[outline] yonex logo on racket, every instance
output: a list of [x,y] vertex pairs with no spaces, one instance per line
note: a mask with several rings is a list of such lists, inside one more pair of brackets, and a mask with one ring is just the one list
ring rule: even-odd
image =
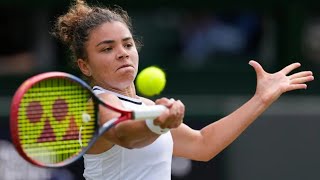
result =
[[[37,128],[39,128],[41,132],[39,137],[37,138],[37,142],[48,142],[57,141],[57,136],[52,127],[52,125],[60,126],[61,127],[57,134],[61,134],[66,125],[67,125],[67,128],[62,136],[62,140],[77,140],[79,136],[79,128],[75,120],[75,116],[71,114],[68,116],[69,108],[68,104],[65,99],[59,98],[55,100],[52,105],[51,109],[47,108],[51,106],[41,104],[41,101],[31,101],[26,107],[26,112],[27,120],[31,123]],[[42,122],[42,128],[37,127],[39,122]],[[47,113],[44,111],[50,111],[53,113]],[[52,117],[48,116],[52,115]]]

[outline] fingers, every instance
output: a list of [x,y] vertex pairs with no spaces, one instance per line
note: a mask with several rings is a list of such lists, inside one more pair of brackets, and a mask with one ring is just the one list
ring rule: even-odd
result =
[[184,106],[180,100],[178,100],[174,102],[171,109],[170,108],[170,113],[168,118],[166,122],[163,124],[163,128],[175,128],[179,126],[181,124],[184,117],[184,110],[185,112]]
[[295,69],[301,66],[301,64],[299,63],[293,63],[289,65],[282,69],[280,72],[284,73],[286,76],[288,74]]
[[155,119],[154,122],[155,125],[163,125],[165,122],[168,116],[170,116],[170,109],[171,109],[174,102],[175,101],[170,100],[167,98],[160,98],[162,99],[157,99],[155,102],[156,104],[160,104],[166,106],[168,109],[162,113],[162,115]]
[[[264,73],[266,73],[262,67],[259,63],[253,60],[251,60],[249,61],[249,65],[250,65],[255,69],[257,76],[257,77],[261,77]],[[297,62],[298,63],[293,63],[285,67],[280,71],[278,72],[281,72],[286,75],[288,74],[295,69],[301,66],[301,64]],[[303,73],[309,73],[312,71],[306,71]],[[303,77],[303,74],[302,75]]]
[[257,62],[253,60],[250,60],[249,62],[249,66],[250,64],[254,69],[256,73],[258,78],[262,76],[265,72],[261,65]]
[[166,120],[170,115],[170,110],[168,109],[162,113],[161,116],[157,117],[159,118],[154,119],[154,125],[162,126],[160,127],[162,128],[166,128],[164,127],[163,126],[166,121]]
[[288,86],[288,89],[285,91],[289,91],[301,89],[307,89],[307,85],[305,84],[292,84],[292,86],[291,84],[289,88]]
[[306,76],[308,77],[304,77],[296,78],[292,80],[291,79],[291,84],[300,84],[308,82],[314,80],[314,77],[312,76]]
[[168,107],[168,110],[167,110],[160,116],[154,120],[154,124],[157,125],[158,125],[162,128],[175,128],[179,126],[182,122],[184,117],[185,109],[183,103],[179,100],[176,101],[173,99],[162,98],[156,101],[156,105],[157,104],[159,103]]
[[310,81],[314,80],[314,77],[312,71],[304,71],[300,72],[293,74],[289,76],[288,77],[290,81],[291,84],[303,84]]
[[165,98],[160,98],[162,99],[158,99],[154,102],[157,104],[160,104],[166,106],[168,108],[170,108],[174,102],[174,100],[172,97],[171,99]]
[[[314,80],[314,77],[312,71],[303,71],[301,72],[295,73],[289,76],[288,77],[290,81],[290,85],[287,90],[288,91],[290,91],[300,89],[305,89],[307,88],[307,84],[306,83]],[[292,70],[300,66],[300,64],[299,63],[295,63],[288,66],[287,67],[291,66],[291,69]],[[289,72],[290,70],[289,68],[288,68],[287,69]]]
[[176,123],[172,123],[172,126],[168,127],[171,128],[176,127],[181,124],[181,123],[183,120],[185,112],[185,107],[183,103],[179,100],[175,101],[175,102],[172,107],[172,114],[174,119],[178,119],[174,122]]
[[183,119],[184,115],[184,106],[180,100],[176,101],[175,101],[171,107],[171,108],[164,112],[161,116],[154,120],[154,124],[157,125],[158,125],[162,128],[174,128],[178,127],[181,123]]
[[304,77],[308,76],[312,76],[313,75],[312,71],[304,71],[300,72],[293,74],[289,76],[288,76],[290,80],[292,79]]

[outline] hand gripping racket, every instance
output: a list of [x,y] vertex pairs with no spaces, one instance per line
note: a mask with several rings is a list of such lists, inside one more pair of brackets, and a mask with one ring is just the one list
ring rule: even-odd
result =
[[[61,167],[70,164],[80,158],[94,143],[99,136],[118,123],[128,120],[136,120],[153,119],[159,116],[167,107],[161,105],[147,106],[140,110],[131,111],[121,110],[99,99],[92,91],[89,85],[80,79],[70,74],[59,72],[48,72],[31,77],[25,81],[17,90],[12,100],[10,116],[10,124],[12,139],[17,150],[22,157],[33,164],[42,167]],[[98,105],[102,105],[110,110],[120,113],[120,116],[112,118],[100,127],[98,124]]]

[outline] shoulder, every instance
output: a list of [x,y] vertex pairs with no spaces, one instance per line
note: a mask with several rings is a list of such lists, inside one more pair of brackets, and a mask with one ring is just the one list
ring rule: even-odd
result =
[[105,100],[109,99],[110,100],[114,100],[119,98],[115,95],[111,93],[109,93],[105,92],[107,93],[102,93],[95,95],[98,97]]
[[122,103],[121,102],[118,97],[114,94],[106,92],[105,93],[97,94],[96,96],[106,103],[117,107],[123,107]]

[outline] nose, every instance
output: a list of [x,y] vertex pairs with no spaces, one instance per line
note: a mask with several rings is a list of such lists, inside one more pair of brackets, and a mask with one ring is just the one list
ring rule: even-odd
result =
[[117,59],[121,60],[119,59],[125,59],[129,57],[129,52],[128,54],[127,50],[122,47],[120,47],[118,52],[117,55]]

